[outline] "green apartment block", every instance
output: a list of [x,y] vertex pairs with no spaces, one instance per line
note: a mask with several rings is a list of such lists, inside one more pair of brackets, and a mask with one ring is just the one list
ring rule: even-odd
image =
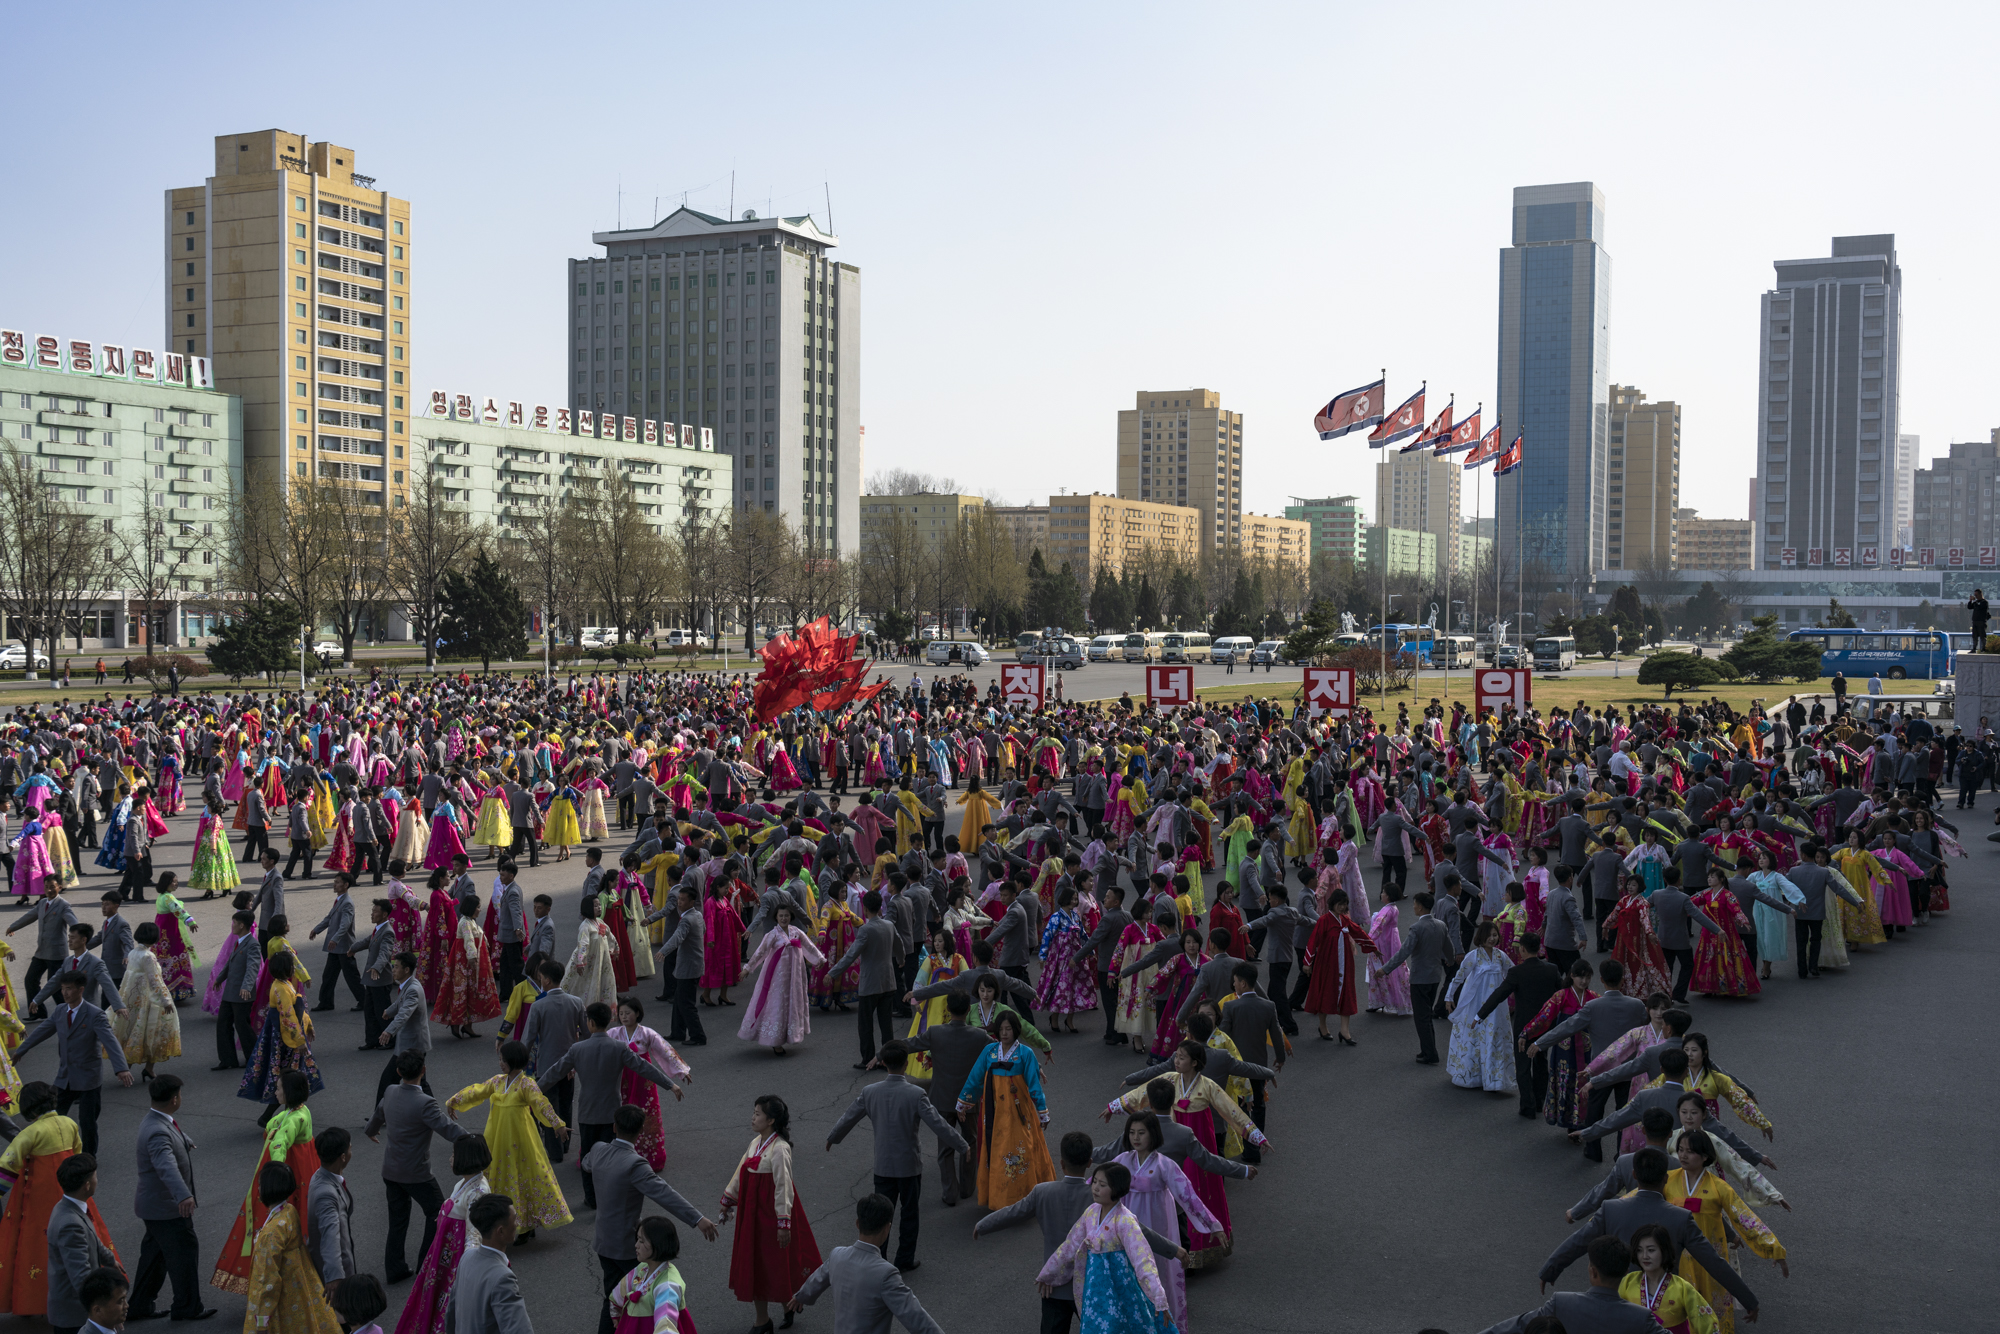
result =
[[1381,573],[1385,533],[1387,541],[1388,574],[1392,576],[1413,575],[1425,580],[1435,579],[1439,573],[1436,533],[1429,531],[1371,526],[1365,530],[1363,563],[1372,571]]
[[1284,517],[1293,520],[1304,520],[1311,524],[1310,554],[1315,556],[1323,554],[1360,563],[1366,559],[1364,532],[1365,522],[1357,496],[1337,496],[1317,499],[1293,497],[1294,503],[1284,508]]

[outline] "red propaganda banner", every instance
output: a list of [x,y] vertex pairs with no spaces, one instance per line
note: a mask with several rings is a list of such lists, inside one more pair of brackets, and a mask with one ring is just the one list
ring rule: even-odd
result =
[[1518,711],[1525,710],[1531,701],[1531,685],[1532,671],[1528,669],[1482,669],[1475,671],[1475,693],[1476,713],[1492,710],[1497,712],[1503,704],[1510,704]]
[[1304,672],[1305,703],[1310,715],[1316,717],[1348,718],[1352,714],[1354,695],[1354,672],[1348,668],[1305,667]]
[[1192,678],[1192,667],[1187,665],[1152,665],[1147,667],[1147,694],[1149,703],[1157,707],[1164,708],[1195,703],[1195,693]]
[[1004,701],[1009,704],[1027,703],[1039,708],[1044,702],[1044,668],[1041,664],[1004,664],[1001,670],[1001,686]]

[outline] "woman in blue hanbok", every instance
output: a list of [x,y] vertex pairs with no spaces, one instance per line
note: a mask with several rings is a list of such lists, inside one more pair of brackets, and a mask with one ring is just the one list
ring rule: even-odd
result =
[[1075,1303],[1084,1334],[1160,1334],[1177,1328],[1169,1313],[1169,1297],[1138,1220],[1123,1202],[1132,1182],[1131,1171],[1117,1162],[1097,1166],[1091,1180],[1092,1205],[1088,1206],[1036,1277],[1043,1297],[1062,1284],[1075,1283]]

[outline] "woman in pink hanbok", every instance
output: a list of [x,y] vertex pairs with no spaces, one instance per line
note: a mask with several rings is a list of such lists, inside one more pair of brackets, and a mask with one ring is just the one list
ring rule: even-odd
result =
[[810,969],[828,962],[807,933],[794,923],[792,907],[781,903],[774,911],[774,924],[748,960],[745,971],[756,976],[737,1036],[771,1048],[776,1055],[787,1055],[786,1046],[802,1042],[809,1032]]
[[773,792],[781,793],[799,790],[804,786],[793,761],[781,741],[773,743],[767,766],[768,785]]
[[[1124,1138],[1127,1149],[1112,1160],[1128,1168],[1132,1185],[1122,1201],[1138,1221],[1165,1238],[1180,1237],[1180,1218],[1185,1215],[1190,1233],[1221,1234],[1228,1229],[1201,1200],[1182,1168],[1160,1150],[1164,1139],[1157,1116],[1149,1111],[1128,1116]],[[1158,1258],[1158,1277],[1165,1290],[1174,1329],[1183,1334],[1188,1330],[1184,1266],[1178,1259]]]
[[[672,1091],[678,1101],[682,1093],[678,1085],[692,1080],[692,1072],[665,1037],[643,1023],[643,1006],[636,997],[623,997],[617,1002],[617,1024],[607,1031],[610,1037],[675,1081]],[[645,1123],[634,1144],[635,1151],[657,1172],[665,1167],[665,1147],[658,1086],[630,1071],[621,1071],[621,1101],[640,1108],[645,1116]]]
[[454,857],[466,852],[456,806],[441,793],[430,819],[431,835],[423,864],[427,870],[449,869]]
[[[1081,947],[1090,932],[1075,889],[1066,885],[1058,894],[1056,910],[1050,916],[1042,934],[1039,953],[1043,964],[1035,1006],[1048,1012],[1052,1031],[1076,1033],[1075,1014],[1096,1008],[1098,999],[1094,976],[1094,955]],[[1066,1019],[1067,1027],[1058,1026]]]
[[[1368,1012],[1408,1016],[1412,1011],[1408,964],[1404,963],[1385,975],[1376,963],[1370,962],[1368,978]],[[1370,920],[1370,934],[1383,959],[1392,958],[1401,947],[1398,905],[1387,902]]]

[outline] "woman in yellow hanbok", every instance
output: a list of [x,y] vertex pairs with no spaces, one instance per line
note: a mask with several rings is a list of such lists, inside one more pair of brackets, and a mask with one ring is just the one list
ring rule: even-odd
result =
[[1287,856],[1296,858],[1309,859],[1317,852],[1317,824],[1312,810],[1302,794],[1290,796],[1288,803],[1290,814],[1287,830]]
[[1839,916],[1843,942],[1850,945],[1869,945],[1885,943],[1887,939],[1879,909],[1880,887],[1889,884],[1889,872],[1873,854],[1860,846],[1859,831],[1851,831],[1848,844],[1832,851],[1834,866],[1863,901],[1860,907],[1853,906],[1836,894],[1830,898],[1829,905]]
[[896,815],[896,851],[899,856],[909,851],[913,841],[920,845],[922,841],[922,819],[934,813],[920,803],[909,785],[909,779],[901,780],[897,794],[899,805]]
[[325,847],[331,840],[336,817],[336,807],[331,783],[322,778],[314,785],[313,796],[308,808],[308,832],[312,847],[318,849]]
[[958,835],[961,851],[969,862],[976,857],[985,839],[981,831],[985,826],[994,822],[995,807],[981,785],[980,778],[976,774],[969,776],[968,789],[957,798],[956,804],[965,809]]
[[551,1168],[536,1123],[550,1128],[565,1145],[570,1132],[526,1070],[530,1057],[524,1044],[509,1040],[500,1047],[501,1074],[458,1091],[445,1106],[455,1121],[461,1111],[484,1102],[491,1102],[484,1134],[494,1160],[486,1172],[491,1190],[511,1197],[526,1229],[520,1235],[529,1238],[538,1227],[560,1227],[573,1219]]
[[340,1334],[341,1324],[326,1299],[327,1284],[321,1280],[309,1257],[302,1222],[292,1198],[301,1185],[288,1165],[272,1161],[261,1170],[257,1185],[260,1200],[272,1209],[255,1237],[244,1326],[246,1334]]
[[126,975],[118,987],[125,1008],[113,1017],[113,1031],[130,1066],[144,1066],[141,1077],[151,1079],[155,1063],[182,1055],[180,1026],[174,998],[164,980],[161,963],[156,953],[161,931],[155,922],[141,922],[133,933],[138,949],[128,956]]
[[48,882],[60,884],[65,889],[76,886],[80,880],[70,848],[62,819],[52,811],[43,821],[45,843],[50,863]]
[[10,1052],[25,1037],[26,1027],[10,1010],[0,1010],[0,1035],[4,1035],[4,1042],[0,1042],[0,1112],[17,1113],[23,1082],[11,1058]]
[[17,990],[12,978],[10,962],[15,957],[15,952],[4,941],[0,941],[0,1011],[17,1018],[15,1030],[5,1032],[4,1047],[9,1054],[18,1046],[24,1035],[25,1029],[18,1022],[19,1007]]
[[513,846],[514,832],[508,812],[504,791],[497,782],[482,792],[477,825],[469,841],[472,845],[485,845],[494,850]]
[[[1680,1167],[1668,1173],[1664,1194],[1667,1204],[1686,1209],[1716,1253],[1740,1270],[1740,1262],[1734,1251],[1746,1247],[1758,1256],[1774,1261],[1785,1278],[1790,1276],[1785,1248],[1714,1167],[1716,1156],[1710,1136],[1698,1131],[1681,1134],[1677,1150]],[[1724,1334],[1734,1331],[1730,1293],[1692,1257],[1682,1254],[1679,1271],[1709,1303]],[[1741,1243],[1732,1250],[1732,1237]]]
[[1646,1224],[1635,1230],[1632,1241],[1635,1266],[1619,1281],[1618,1294],[1626,1302],[1643,1307],[1670,1334],[1715,1334],[1718,1324],[1711,1308],[1692,1284],[1674,1272],[1675,1248],[1666,1228],[1659,1224]]
[[[930,940],[923,951],[913,990],[917,990],[946,981],[965,972],[968,967],[966,957],[958,952],[950,930],[941,923],[933,927]],[[944,1025],[949,1019],[946,996],[941,995],[919,1004],[905,1035],[911,1038],[923,1037],[931,1028]],[[913,1078],[929,1078],[932,1074],[931,1061],[926,1051],[916,1051],[911,1054],[907,1074]]]

